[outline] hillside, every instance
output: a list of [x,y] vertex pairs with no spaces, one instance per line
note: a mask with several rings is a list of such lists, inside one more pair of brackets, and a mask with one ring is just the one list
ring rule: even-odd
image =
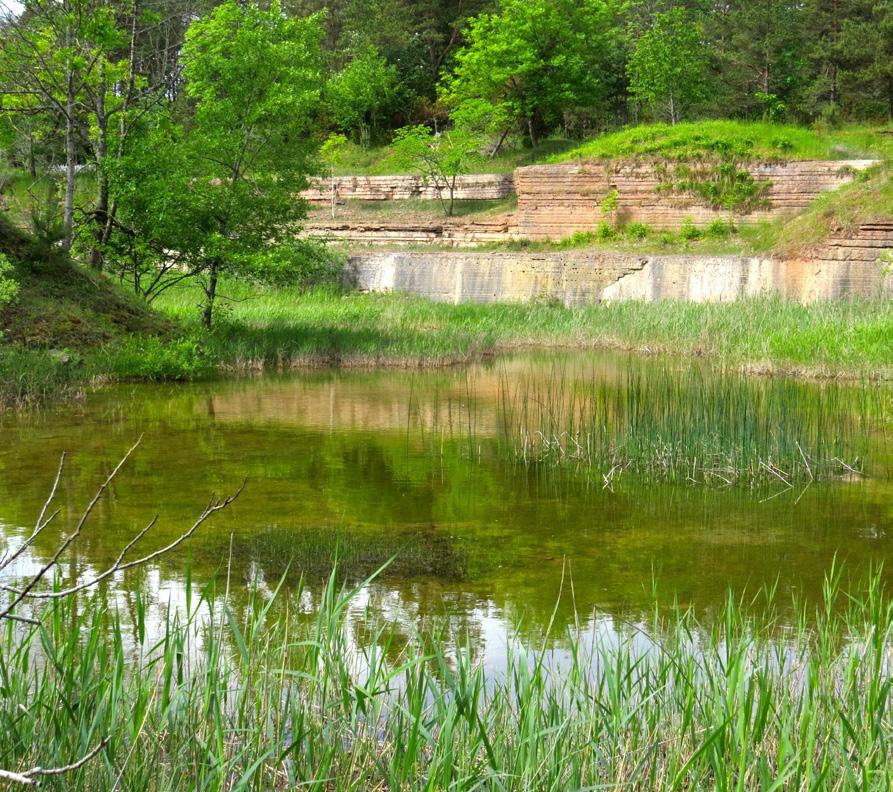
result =
[[3,347],[24,346],[31,348],[81,351],[97,347],[133,334],[160,334],[170,327],[170,323],[147,307],[145,303],[127,294],[107,279],[100,277],[73,263],[58,252],[41,245],[23,232],[11,226],[0,218],[0,251],[8,256],[15,266],[14,276],[20,285],[19,298],[0,315],[0,330]]

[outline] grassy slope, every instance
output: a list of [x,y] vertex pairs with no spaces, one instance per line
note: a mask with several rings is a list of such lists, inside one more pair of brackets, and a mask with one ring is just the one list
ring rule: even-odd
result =
[[825,132],[807,128],[767,123],[719,120],[670,125],[658,124],[633,127],[611,134],[595,138],[549,158],[552,163],[577,159],[634,158],[643,157],[676,160],[691,160],[705,157],[728,156],[741,160],[757,161],[787,159],[845,159],[882,157],[888,155],[891,144],[878,132],[865,127],[855,127]]
[[54,250],[42,246],[0,219],[0,251],[8,255],[15,266],[14,276],[21,286],[16,301],[0,314],[0,403],[20,403],[76,388],[83,380],[104,375],[109,366],[108,350],[116,346],[123,348],[133,339],[154,339],[157,346],[175,330],[171,320],[151,310],[141,301],[122,291],[109,281],[74,264]]
[[[226,320],[205,340],[208,355],[224,367],[243,369],[309,364],[339,363],[346,365],[409,365],[458,362],[509,349],[535,346],[604,347],[697,356],[715,355],[720,363],[757,370],[820,375],[863,375],[882,378],[893,378],[893,307],[892,303],[836,303],[805,306],[769,299],[732,304],[646,303],[601,304],[575,310],[548,304],[448,305],[399,295],[347,294],[320,291],[302,295],[292,290],[264,290],[228,283],[224,290],[234,300],[226,308]],[[183,323],[196,322],[196,294],[187,288],[161,298],[161,308]]]

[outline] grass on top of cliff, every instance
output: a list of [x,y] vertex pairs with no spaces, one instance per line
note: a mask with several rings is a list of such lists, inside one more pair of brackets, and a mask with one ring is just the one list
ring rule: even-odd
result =
[[[427,365],[462,362],[519,347],[606,347],[669,354],[714,356],[720,363],[762,370],[820,375],[842,375],[893,378],[893,302],[824,303],[805,306],[771,298],[726,304],[700,304],[676,302],[598,304],[576,310],[549,303],[517,304],[443,304],[397,294],[366,294],[319,290],[307,293],[225,282],[223,292],[229,297],[217,328],[203,339],[204,353],[221,368],[249,370],[311,364],[374,365]],[[180,321],[197,324],[199,299],[196,291],[186,288],[163,295],[158,306]]]
[[824,130],[762,122],[717,120],[678,124],[674,126],[663,124],[641,125],[598,137],[551,156],[547,160],[554,163],[583,159],[629,159],[642,158],[681,161],[716,158],[743,161],[768,161],[813,159],[832,160],[867,158],[887,158],[893,151],[889,129],[858,127]]

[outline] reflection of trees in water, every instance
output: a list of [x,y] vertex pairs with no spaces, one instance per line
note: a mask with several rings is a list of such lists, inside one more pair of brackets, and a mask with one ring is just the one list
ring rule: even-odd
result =
[[[396,554],[381,583],[420,608],[413,618],[423,619],[448,607],[439,597],[463,597],[501,612],[532,636],[549,624],[566,558],[575,596],[563,595],[555,615],[558,626],[573,625],[575,611],[636,614],[648,605],[653,578],[667,601],[675,596],[706,611],[722,600],[727,587],[755,589],[776,580],[817,600],[823,572],[835,554],[846,557],[854,573],[893,553],[893,505],[889,479],[834,483],[770,498],[775,492],[730,491],[643,483],[624,475],[611,492],[548,466],[514,466],[496,437],[482,431],[470,438],[468,428],[485,429],[499,396],[499,381],[536,369],[542,381],[555,376],[555,358],[470,378],[462,372],[316,372],[298,377],[181,387],[119,388],[92,396],[85,405],[5,421],[0,430],[0,519],[24,525],[33,522],[61,450],[74,450],[59,494],[65,509],[57,532],[40,538],[36,554],[47,554],[96,483],[106,476],[117,453],[143,432],[141,452],[97,510],[96,528],[86,534],[65,568],[71,578],[102,566],[158,510],[162,517],[151,545],[179,532],[213,492],[226,494],[247,478],[248,486],[238,503],[197,538],[185,552],[159,566],[152,587],[176,586],[188,562],[198,581],[220,580],[226,570],[232,533],[233,575],[241,587],[260,569],[268,583],[277,580],[291,561],[290,586],[302,571],[314,586],[327,576],[337,556],[345,579],[359,580]],[[589,363],[579,368],[578,386],[598,377],[621,385],[629,365]],[[325,412],[327,426],[303,424],[317,407]],[[807,401],[818,386],[800,382],[795,391]],[[423,582],[442,595],[412,593]],[[428,425],[435,418],[448,424],[442,433]],[[457,600],[458,620],[472,610]]]

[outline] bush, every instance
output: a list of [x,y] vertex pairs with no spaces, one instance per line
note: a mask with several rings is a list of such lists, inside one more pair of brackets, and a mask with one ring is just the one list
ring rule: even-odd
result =
[[596,233],[597,241],[604,242],[612,241],[616,237],[616,232],[613,226],[605,220],[599,223]]
[[5,254],[0,253],[0,313],[10,304],[14,301],[18,294],[19,288],[18,282],[12,277],[13,265]]
[[695,241],[701,239],[703,235],[702,231],[694,225],[693,221],[690,218],[686,218],[683,222],[679,232],[680,239],[687,241]]
[[725,239],[737,233],[737,229],[732,221],[719,218],[715,220],[705,229],[704,234],[709,237],[719,239]]
[[648,227],[642,223],[636,222],[630,224],[625,227],[624,232],[627,239],[633,241],[641,241],[647,238],[650,232]]

